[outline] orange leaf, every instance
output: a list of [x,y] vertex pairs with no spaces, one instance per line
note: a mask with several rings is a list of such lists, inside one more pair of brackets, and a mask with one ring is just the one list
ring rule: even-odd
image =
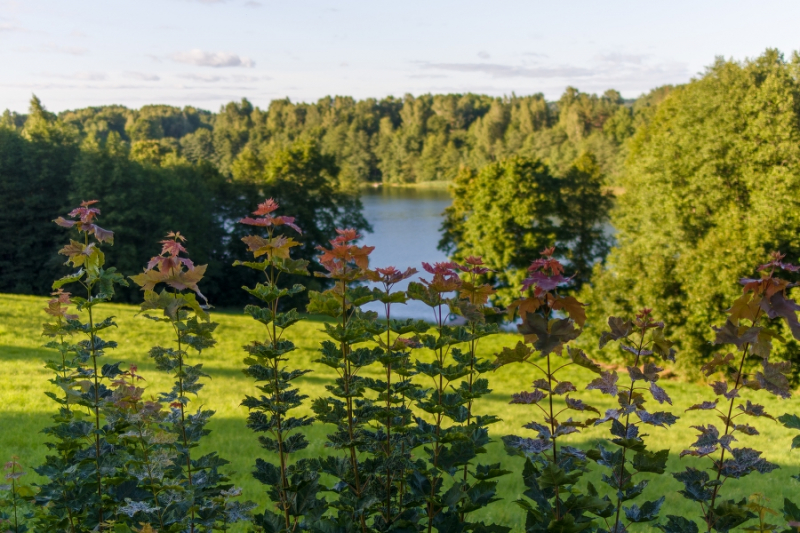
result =
[[552,305],[552,310],[557,310],[564,309],[568,314],[570,318],[582,328],[586,320],[586,314],[584,309],[585,305],[572,296],[563,296],[555,300]]

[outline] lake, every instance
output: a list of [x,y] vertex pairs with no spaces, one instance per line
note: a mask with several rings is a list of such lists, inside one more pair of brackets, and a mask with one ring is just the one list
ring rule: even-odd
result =
[[[421,265],[422,261],[432,263],[447,260],[447,256],[437,249],[443,212],[451,203],[451,198],[446,190],[397,187],[364,188],[361,199],[364,207],[364,215],[374,229],[373,233],[364,233],[363,244],[376,247],[370,256],[370,267],[375,268],[393,266],[401,270],[412,267],[425,274]],[[392,317],[434,320],[430,308],[420,302],[409,301],[406,305],[392,305]],[[373,303],[363,307],[378,312],[383,317],[383,304]],[[396,290],[404,290],[407,286],[408,281],[395,285]],[[419,274],[412,279],[419,280]]]

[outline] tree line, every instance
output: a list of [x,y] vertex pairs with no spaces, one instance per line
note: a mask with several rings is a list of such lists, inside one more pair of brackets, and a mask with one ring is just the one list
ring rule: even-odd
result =
[[[486,167],[515,157],[542,166],[552,182],[575,173],[575,166],[591,162],[590,172],[598,188],[617,178],[625,143],[651,105],[654,95],[627,102],[613,89],[599,96],[569,88],[557,102],[547,102],[541,94],[498,98],[475,94],[426,95],[357,100],[347,97],[325,97],[314,103],[292,103],[288,99],[272,101],[264,111],[245,100],[229,103],[216,112],[151,104],[135,110],[120,106],[92,107],[53,114],[34,95],[27,115],[6,111],[0,118],[0,226],[10,229],[24,223],[25,232],[11,231],[12,239],[0,246],[0,291],[45,294],[48,279],[60,273],[61,265],[51,263],[42,268],[26,264],[23,258],[54,250],[45,225],[69,204],[100,197],[121,229],[112,258],[121,269],[134,269],[144,258],[144,244],[171,230],[180,230],[190,240],[199,260],[208,263],[209,296],[222,305],[239,303],[238,288],[245,280],[223,278],[217,274],[232,261],[228,245],[237,241],[231,213],[253,208],[258,198],[274,197],[305,219],[302,256],[311,259],[315,247],[333,238],[336,225],[370,229],[361,214],[357,190],[365,183],[403,184],[441,180],[457,182]],[[607,247],[601,243],[577,260],[583,280]],[[453,232],[447,231],[442,246],[454,252],[459,241],[456,218],[452,218]],[[547,190],[554,195],[569,189],[564,182]],[[194,220],[191,228],[174,228],[177,220]],[[607,211],[602,209],[588,217],[601,220]],[[572,237],[559,234],[561,242]],[[52,191],[67,192],[64,198]]]
[[[199,261],[208,264],[208,295],[218,305],[240,304],[239,287],[249,280],[217,274],[233,261],[229,246],[238,240],[232,214],[254,209],[258,198],[273,197],[304,220],[301,256],[311,260],[315,247],[335,237],[335,226],[367,230],[358,198],[358,187],[366,182],[393,184],[444,180],[452,183],[453,204],[446,213],[440,246],[458,261],[480,254],[487,263],[497,305],[510,302],[527,266],[542,249],[555,245],[555,253],[575,275],[575,288],[589,304],[587,328],[599,327],[604,316],[630,314],[644,305],[672,318],[680,348],[701,358],[710,357],[713,334],[705,325],[720,318],[739,287],[717,282],[755,276],[750,259],[778,249],[792,260],[800,256],[800,208],[800,60],[796,53],[787,58],[775,49],[746,61],[718,60],[689,84],[659,87],[634,100],[625,100],[613,89],[596,96],[569,87],[557,101],[546,101],[542,95],[495,97],[473,94],[426,95],[357,100],[336,96],[305,104],[275,99],[263,110],[244,100],[227,104],[217,112],[152,105],[136,110],[118,106],[94,107],[51,114],[34,97],[28,114],[3,113],[0,122],[0,228],[10,237],[0,244],[0,291],[44,294],[49,279],[62,272],[61,264],[27,264],[25,257],[50,256],[56,247],[47,232],[47,222],[64,209],[63,190],[69,203],[100,197],[121,228],[112,258],[122,271],[134,272],[145,258],[145,244],[174,229],[187,236]],[[799,347],[784,331],[775,331],[789,340],[777,350],[780,357],[797,358]],[[192,228],[178,228],[173,221],[193,219]]]

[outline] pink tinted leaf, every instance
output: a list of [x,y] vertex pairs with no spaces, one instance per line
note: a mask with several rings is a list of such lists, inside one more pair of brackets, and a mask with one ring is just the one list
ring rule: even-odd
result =
[[618,389],[616,384],[618,380],[618,376],[616,371],[602,373],[600,376],[589,383],[586,388],[588,390],[598,390],[603,393],[613,396],[617,396]]

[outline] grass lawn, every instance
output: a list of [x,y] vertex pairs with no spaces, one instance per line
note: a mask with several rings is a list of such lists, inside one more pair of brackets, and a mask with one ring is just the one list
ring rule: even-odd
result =
[[[17,454],[28,469],[42,462],[45,451],[41,430],[47,423],[55,405],[44,393],[49,387],[50,372],[43,368],[43,360],[56,353],[40,347],[48,340],[40,335],[46,298],[0,294],[0,461]],[[237,313],[217,312],[212,317],[220,324],[216,333],[218,346],[203,353],[200,361],[210,377],[195,403],[217,411],[208,427],[213,431],[203,448],[218,450],[221,456],[229,460],[232,480],[244,489],[244,497],[256,501],[262,509],[267,499],[260,484],[250,477],[250,469],[256,457],[263,455],[255,436],[245,426],[246,410],[240,406],[243,395],[255,391],[251,381],[241,371],[244,353],[241,347],[250,340],[262,337],[261,325]],[[479,412],[500,414],[504,421],[491,427],[495,441],[485,462],[499,461],[515,473],[500,479],[499,491],[504,500],[493,504],[482,513],[488,522],[512,525],[515,531],[523,531],[524,515],[513,502],[524,490],[521,479],[522,459],[505,456],[499,436],[512,433],[533,437],[532,432],[520,428],[535,415],[533,406],[509,405],[510,394],[528,388],[536,376],[520,366],[509,366],[489,376],[493,393],[475,406]],[[763,451],[767,459],[780,465],[780,469],[768,475],[753,474],[741,481],[731,480],[725,485],[723,496],[740,498],[755,493],[764,493],[774,508],[781,508],[784,496],[800,502],[800,483],[789,478],[800,470],[800,451],[789,451],[792,432],[769,420],[750,420],[764,435],[748,445]],[[166,326],[136,316],[137,306],[107,305],[99,308],[99,316],[116,315],[119,329],[108,330],[102,337],[119,342],[119,348],[109,355],[109,362],[121,361],[137,364],[153,396],[170,386],[169,376],[156,372],[148,356],[150,346],[168,343],[172,336]],[[720,422],[706,411],[683,412],[687,407],[712,396],[711,389],[704,385],[674,381],[661,381],[676,405],[671,410],[682,418],[669,430],[657,428],[649,430],[651,449],[667,448],[671,450],[670,469],[675,472],[686,464],[704,468],[711,461],[691,458],[678,459],[678,453],[694,441],[696,432],[689,426]],[[288,332],[299,349],[292,354],[292,367],[315,370],[299,381],[304,392],[312,398],[325,394],[324,384],[332,382],[332,375],[326,368],[313,362],[319,342],[323,339],[320,321],[303,321]],[[667,496],[662,513],[696,518],[700,510],[677,493],[682,486],[668,474],[653,476],[644,496],[649,499]],[[799,411],[797,398],[781,402],[765,392],[748,392],[744,396],[764,405],[772,415]],[[593,444],[607,436],[608,425],[564,438],[570,445],[583,446]],[[501,334],[481,341],[480,355],[490,356],[502,347],[516,344],[517,336]],[[310,448],[305,452],[309,456],[321,455],[327,427],[316,424],[309,431]],[[576,395],[603,410],[612,406],[612,401],[593,390]],[[569,367],[563,375],[582,389],[591,377],[586,370]],[[597,481],[600,473],[583,478]],[[426,357],[420,350],[416,357]]]

